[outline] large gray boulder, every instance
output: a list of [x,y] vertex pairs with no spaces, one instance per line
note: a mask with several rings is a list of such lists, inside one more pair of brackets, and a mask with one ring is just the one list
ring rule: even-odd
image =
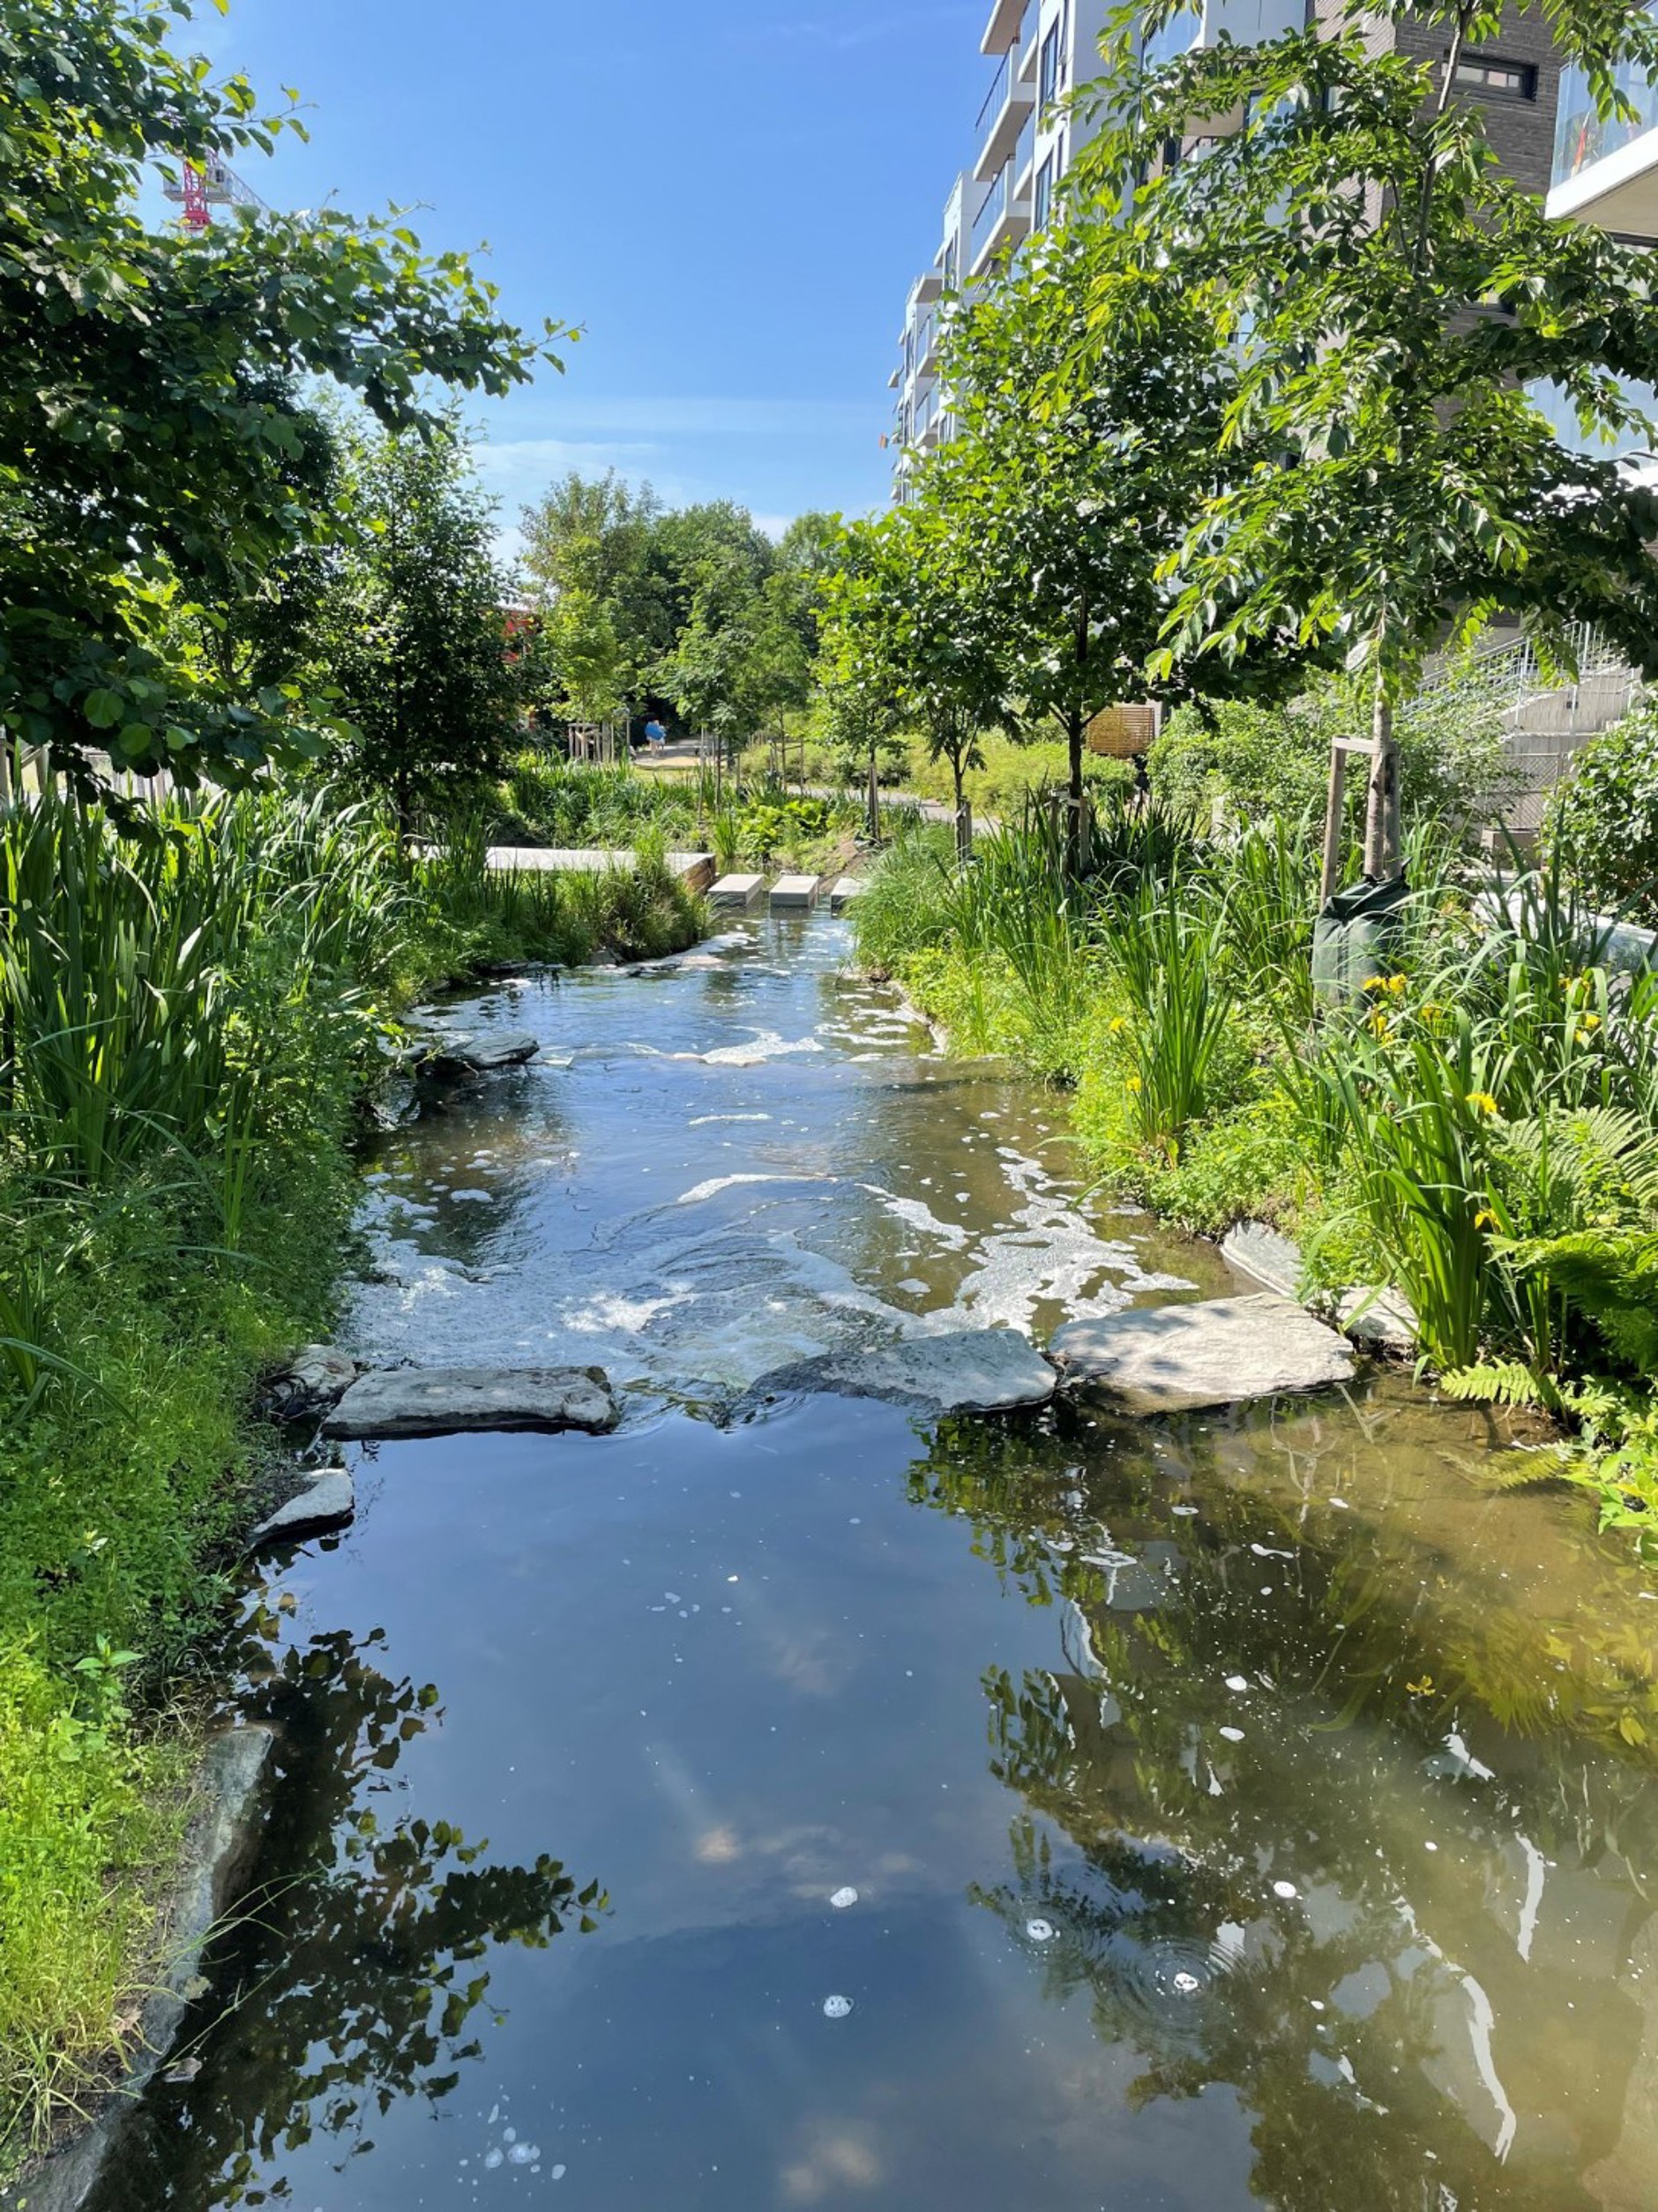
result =
[[1102,1389],[1135,1414],[1153,1415],[1215,1407],[1331,1386],[1351,1379],[1356,1366],[1352,1346],[1289,1298],[1265,1294],[1225,1300],[1170,1305],[1071,1323],[1057,1333],[1049,1347],[1068,1386]]
[[1058,1382],[1053,1369],[1026,1337],[1012,1330],[989,1329],[908,1339],[883,1347],[833,1352],[788,1364],[761,1376],[746,1394],[738,1412],[752,1412],[785,1397],[815,1394],[871,1397],[936,1413],[994,1413],[1040,1408],[1053,1399]]
[[616,1427],[620,1412],[603,1372],[596,1368],[529,1369],[429,1369],[392,1370],[368,1375],[355,1385],[323,1425],[325,1436],[345,1440],[398,1440],[465,1433],[581,1431],[601,1434]]

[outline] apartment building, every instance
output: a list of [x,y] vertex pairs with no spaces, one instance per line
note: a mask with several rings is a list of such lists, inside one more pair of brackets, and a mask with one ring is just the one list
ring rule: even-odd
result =
[[[952,426],[939,365],[939,340],[951,299],[991,272],[1002,253],[1049,225],[1060,183],[1094,126],[1063,106],[1064,94],[1103,75],[1099,46],[1116,0],[994,0],[981,42],[990,71],[988,88],[969,142],[969,159],[945,202],[941,241],[931,265],[911,287],[893,374],[894,497],[902,500],[916,457],[948,439]],[[1632,78],[1627,87],[1643,118],[1638,126],[1599,126],[1584,87],[1559,68],[1545,19],[1536,10],[1508,9],[1497,41],[1464,56],[1457,70],[1458,95],[1485,107],[1490,138],[1505,168],[1547,199],[1550,213],[1580,216],[1642,240],[1658,237],[1658,87]],[[1257,43],[1335,11],[1331,0],[1198,0],[1146,41],[1146,58],[1161,62],[1227,35],[1238,43]],[[1425,60],[1444,50],[1444,30],[1381,19],[1371,34],[1377,42]]]

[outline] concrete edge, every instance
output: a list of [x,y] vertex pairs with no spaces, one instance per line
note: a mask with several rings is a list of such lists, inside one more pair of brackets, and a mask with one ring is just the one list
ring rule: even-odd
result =
[[100,2182],[136,2102],[166,2064],[191,2001],[187,1992],[198,1974],[211,1932],[245,1889],[263,1835],[262,1792],[275,1741],[274,1731],[259,1724],[223,1730],[206,1741],[195,1784],[199,1800],[190,1825],[167,1918],[168,1963],[141,2013],[137,2049],[121,2081],[106,2095],[85,2127],[0,2196],[0,2212],[78,2212]]

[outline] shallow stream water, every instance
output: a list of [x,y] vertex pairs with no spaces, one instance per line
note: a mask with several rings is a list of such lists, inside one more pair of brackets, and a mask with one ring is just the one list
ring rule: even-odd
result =
[[626,1388],[628,1416],[613,1438],[489,1438],[365,1450],[350,1535],[281,1559],[247,1596],[237,1642],[243,1709],[279,1725],[280,1780],[254,1910],[219,1948],[185,2058],[138,2112],[96,2212],[273,2204],[330,2212],[549,2205],[605,2212],[1015,2212],[1658,2207],[1657,1588],[1568,1500],[1491,1490],[1488,1424],[1386,1378],[1325,1402],[1145,1424],[1094,1413],[932,1428],[878,1402],[810,1399],[728,1431],[716,1416],[760,1371],[805,1353],[911,1330],[1007,1323],[1043,1334],[1064,1315],[1231,1288],[1215,1254],[1089,1198],[1055,1104],[998,1071],[942,1061],[885,992],[841,977],[845,932],[824,922],[756,925],[676,968],[505,983],[456,1018],[540,1036],[541,1059],[384,1139],[365,1165],[369,1265],[349,1334],[374,1359],[594,1362]]

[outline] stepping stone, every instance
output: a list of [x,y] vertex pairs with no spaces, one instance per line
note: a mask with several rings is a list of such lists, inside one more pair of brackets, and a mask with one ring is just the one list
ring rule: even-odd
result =
[[426,1064],[428,1070],[437,1074],[497,1072],[534,1061],[540,1052],[540,1041],[528,1032],[515,1032],[491,1038],[475,1039],[462,1035],[446,1037]]
[[716,908],[746,910],[757,902],[764,887],[765,877],[756,874],[731,874],[723,877],[714,884],[708,894],[709,903]]
[[270,1544],[298,1542],[310,1536],[328,1533],[349,1524],[355,1513],[355,1485],[349,1474],[333,1470],[318,1476],[305,1490],[273,1513],[254,1532],[250,1548],[262,1548]]
[[866,886],[866,879],[854,877],[843,877],[835,883],[831,893],[831,910],[833,915],[840,915],[851,902],[863,894]]
[[324,1434],[334,1439],[393,1440],[486,1432],[555,1432],[573,1430],[602,1434],[616,1427],[620,1412],[603,1372],[596,1368],[534,1369],[425,1369],[391,1370],[367,1376],[354,1386],[324,1424]]
[[770,905],[773,911],[810,910],[817,903],[823,878],[816,876],[798,874],[781,876],[774,884],[771,892]]
[[1053,1398],[1058,1383],[1053,1369],[1027,1338],[1014,1331],[992,1329],[913,1338],[886,1346],[829,1353],[779,1368],[759,1378],[745,1395],[738,1412],[754,1412],[783,1397],[818,1394],[873,1398],[920,1408],[936,1414],[1005,1412],[1044,1406]]
[[1102,1388],[1135,1414],[1152,1415],[1222,1406],[1323,1388],[1350,1380],[1356,1367],[1352,1346],[1288,1298],[1266,1295],[1139,1310],[1070,1324],[1057,1331],[1049,1347],[1068,1386]]

